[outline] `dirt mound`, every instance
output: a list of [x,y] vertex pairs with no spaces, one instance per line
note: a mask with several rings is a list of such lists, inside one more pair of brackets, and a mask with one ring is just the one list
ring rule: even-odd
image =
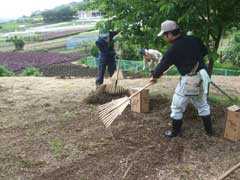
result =
[[111,101],[112,100],[120,98],[125,96],[129,96],[129,95],[128,91],[126,91],[116,94],[110,94],[106,92],[105,91],[106,85],[103,85],[100,87],[95,91],[90,92],[88,96],[84,99],[84,102],[88,104],[104,104]]

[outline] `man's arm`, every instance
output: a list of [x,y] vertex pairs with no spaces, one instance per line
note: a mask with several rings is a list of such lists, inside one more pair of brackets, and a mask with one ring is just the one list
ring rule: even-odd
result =
[[170,48],[163,57],[160,62],[157,66],[154,72],[153,77],[154,78],[156,79],[160,77],[164,72],[165,71],[172,65],[174,64],[175,55],[176,55],[173,48]]
[[162,53],[159,52],[158,55],[158,62],[156,63],[160,63],[162,58]]
[[143,57],[143,70],[147,69],[146,68],[147,63],[145,59],[145,57]]

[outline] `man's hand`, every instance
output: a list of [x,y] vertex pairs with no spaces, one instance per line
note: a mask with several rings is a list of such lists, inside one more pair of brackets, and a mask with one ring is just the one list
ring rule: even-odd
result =
[[156,83],[158,79],[156,78],[151,77],[149,81],[149,82]]

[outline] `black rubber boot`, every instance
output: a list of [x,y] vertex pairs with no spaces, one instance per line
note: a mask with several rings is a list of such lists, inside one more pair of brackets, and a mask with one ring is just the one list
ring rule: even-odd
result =
[[211,116],[209,115],[207,116],[201,116],[203,122],[204,128],[206,132],[207,135],[212,136],[213,134],[212,124],[211,120]]
[[181,120],[177,120],[173,119],[172,122],[172,130],[168,130],[164,132],[164,134],[166,137],[170,137],[170,138],[178,136],[181,130],[182,122],[183,122],[181,118]]

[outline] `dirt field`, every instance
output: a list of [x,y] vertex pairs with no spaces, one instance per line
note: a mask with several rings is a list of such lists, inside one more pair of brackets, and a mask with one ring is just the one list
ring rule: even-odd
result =
[[[182,137],[170,139],[163,137],[162,132],[169,128],[169,118],[171,97],[177,82],[177,77],[165,77],[151,88],[150,113],[140,114],[131,112],[129,106],[124,112],[113,124],[109,129],[105,129],[97,114],[96,105],[87,104],[83,102],[84,98],[95,89],[95,80],[91,78],[67,79],[24,77],[0,78],[0,180],[131,180],[212,180],[240,161],[240,142],[233,142],[223,139],[224,115],[225,106],[212,104],[213,125],[216,133],[212,138],[205,135],[201,122],[192,106],[188,108],[184,118],[183,133]],[[240,97],[240,77],[213,77],[214,81],[231,95]],[[144,86],[149,79],[128,79],[121,82],[122,86],[129,87]],[[240,179],[240,169],[225,179]],[[213,87],[210,95],[221,96]]]

